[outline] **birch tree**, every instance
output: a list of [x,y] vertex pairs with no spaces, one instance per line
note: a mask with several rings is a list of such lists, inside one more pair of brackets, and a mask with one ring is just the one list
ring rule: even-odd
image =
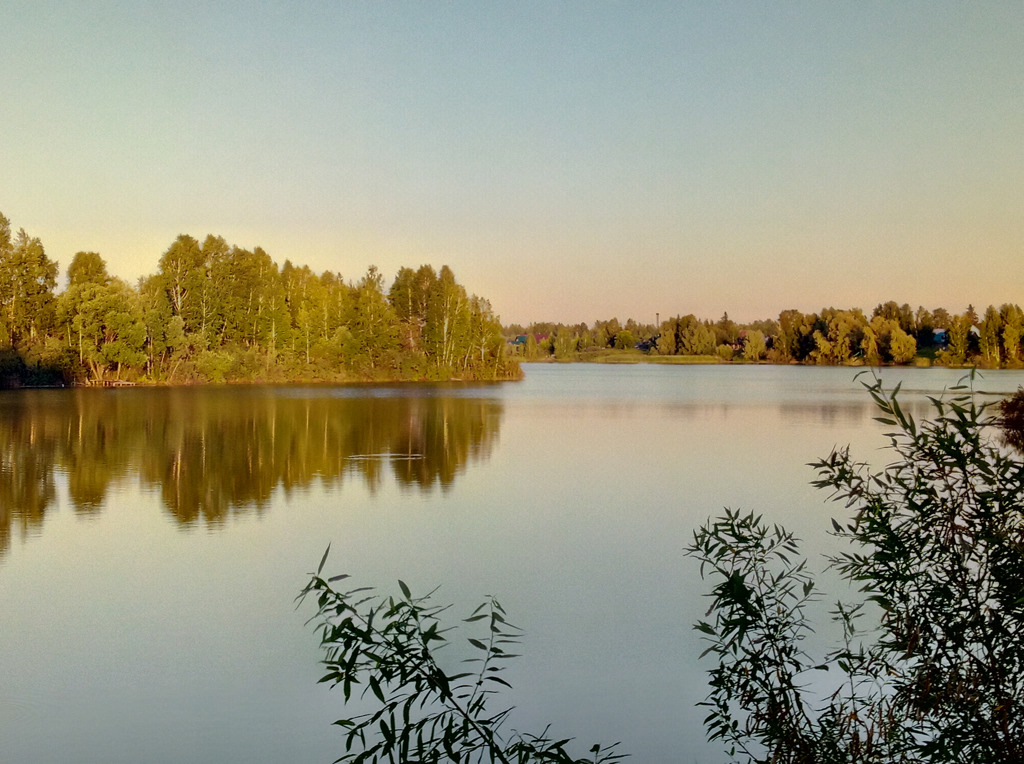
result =
[[0,343],[15,347],[25,341],[32,340],[41,332],[49,328],[53,315],[53,290],[56,284],[58,264],[47,257],[41,241],[35,237],[30,237],[22,228],[12,240],[8,220],[0,214]]

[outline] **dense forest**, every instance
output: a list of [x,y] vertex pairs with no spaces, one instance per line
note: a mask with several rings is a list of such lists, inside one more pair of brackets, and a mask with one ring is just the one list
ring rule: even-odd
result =
[[0,387],[30,384],[190,383],[195,382],[505,379],[519,376],[518,363],[508,355],[500,324],[485,299],[469,295],[448,267],[401,268],[389,287],[373,265],[355,284],[332,272],[317,273],[287,261],[280,268],[261,247],[247,251],[210,234],[203,242],[181,234],[160,257],[157,272],[133,286],[109,274],[103,258],[95,252],[77,252],[66,270],[66,289],[57,292],[58,264],[47,256],[41,241],[22,230],[12,235],[10,221],[0,213]]
[[1021,368],[1024,364],[1024,313],[1017,304],[990,305],[980,317],[972,306],[959,315],[942,308],[931,310],[890,301],[877,305],[869,316],[861,309],[824,308],[816,314],[784,309],[777,318],[745,324],[735,323],[725,313],[718,321],[702,320],[693,315],[679,316],[654,324],[639,324],[631,319],[622,325],[617,319],[596,321],[592,326],[539,323],[526,327],[514,325],[505,329],[518,357],[528,360],[609,360],[608,351],[639,352],[681,361],[801,363],[823,365],[866,364],[903,364]]

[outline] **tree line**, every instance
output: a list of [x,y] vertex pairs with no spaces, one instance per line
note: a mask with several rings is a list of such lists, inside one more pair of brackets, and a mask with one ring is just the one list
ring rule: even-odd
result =
[[862,308],[824,308],[816,314],[784,309],[777,318],[741,324],[731,320],[726,312],[717,322],[690,315],[673,317],[656,324],[639,324],[631,319],[622,325],[616,318],[596,321],[592,326],[543,323],[507,326],[505,332],[517,355],[529,361],[552,357],[561,360],[584,360],[609,350],[638,351],[659,356],[689,356],[714,361],[734,361],[833,365],[856,364],[907,364],[1020,368],[1024,365],[1024,312],[1017,304],[990,305],[980,316],[972,306],[959,315],[940,307],[933,310],[890,301],[878,304],[868,316]]
[[0,386],[23,384],[138,382],[179,384],[192,382],[499,379],[517,377],[518,363],[508,355],[499,322],[487,300],[467,293],[448,267],[401,268],[389,286],[374,265],[355,283],[329,271],[320,274],[287,261],[280,268],[262,248],[244,249],[211,234],[202,241],[181,234],[160,257],[157,272],[132,285],[110,274],[99,253],[78,251],[67,268],[65,290],[57,291],[58,263],[48,257],[40,240],[21,230],[13,235],[9,220],[0,213]]

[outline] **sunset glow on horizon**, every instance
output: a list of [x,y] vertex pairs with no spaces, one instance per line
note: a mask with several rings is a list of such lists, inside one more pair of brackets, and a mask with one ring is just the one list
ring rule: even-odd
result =
[[155,272],[161,255],[179,234],[218,235],[241,247],[263,247],[280,266],[287,260],[356,280],[374,263],[390,279],[400,266],[449,265],[468,290],[488,298],[503,322],[639,320],[689,313],[747,321],[826,306],[870,308],[887,300],[952,310],[1024,300],[1024,14],[1019,3],[711,3],[667,2],[381,3],[66,3],[17,1],[8,6],[0,33],[4,115],[0,139],[0,212],[41,242],[64,271],[77,250],[99,251],[112,273],[130,281]]

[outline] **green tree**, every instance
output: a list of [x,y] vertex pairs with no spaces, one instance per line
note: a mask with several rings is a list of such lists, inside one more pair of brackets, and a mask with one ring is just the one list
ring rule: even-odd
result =
[[913,335],[916,330],[916,323],[915,314],[908,303],[903,303],[899,309],[899,324],[901,329],[905,332]]
[[553,346],[553,354],[556,359],[565,360],[575,357],[578,349],[578,337],[575,336],[568,327],[562,326],[556,331]]
[[204,257],[198,241],[191,237],[183,234],[178,237],[160,258],[157,277],[169,303],[172,315],[179,316],[182,320],[185,333],[198,333],[203,327],[203,314],[201,299],[207,278]]
[[8,276],[8,264],[11,263],[13,252],[13,243],[9,220],[0,212],[0,348],[10,346],[12,342],[10,320],[7,304],[11,301],[13,292],[12,284],[8,284],[8,280],[13,278],[13,272]]
[[423,265],[419,269],[401,268],[397,274],[389,291],[388,298],[402,327],[403,344],[410,350],[417,351],[421,348],[421,338],[426,325],[431,294],[438,280],[438,276],[431,266]]
[[1000,309],[1000,313],[1002,321],[1002,338],[1004,358],[1008,366],[1015,367],[1019,366],[1021,355],[1021,341],[1024,336],[1024,313],[1019,306],[1012,304],[1003,304]]
[[657,350],[660,355],[674,355],[679,353],[681,348],[680,333],[680,319],[677,317],[665,321],[661,324],[657,341]]
[[970,327],[977,327],[980,323],[979,317],[973,305],[974,304],[969,304],[967,309],[963,315],[967,320]]
[[110,279],[105,261],[98,253],[80,251],[75,254],[67,270],[68,287],[72,288],[82,285],[106,285]]
[[443,266],[428,296],[426,320],[423,331],[423,346],[434,367],[443,373],[450,373],[456,368],[457,360],[462,356],[470,335],[470,304],[465,289],[458,284],[449,266]]
[[387,370],[398,346],[398,322],[393,310],[383,291],[383,278],[375,266],[371,266],[355,288],[353,302],[347,326],[348,330],[344,352],[346,361],[351,368],[376,373]]
[[764,333],[758,330],[747,331],[743,352],[744,358],[749,361],[756,362],[762,359],[767,351],[766,341]]
[[124,368],[142,369],[147,359],[145,351],[146,333],[145,319],[137,295],[126,283],[119,279],[114,279],[104,287],[98,297],[101,301],[103,316],[102,344],[100,350],[103,360],[115,370],[116,377],[120,378]]
[[932,312],[920,305],[914,315],[914,329],[913,333],[917,341],[918,347],[926,347],[933,345],[933,331],[935,327],[934,317]]
[[[68,287],[57,299],[57,321],[64,329],[67,346],[77,354],[79,365],[86,366],[88,354],[92,361],[91,353],[100,330],[94,313],[97,307],[96,297],[99,290],[109,284],[110,278],[104,261],[98,253],[79,251],[73,258],[68,270]],[[94,367],[93,376],[98,379],[101,375],[97,375]]]
[[969,338],[972,325],[967,314],[951,317],[948,333],[949,338],[947,351],[943,358],[953,365],[959,365],[966,362],[969,350]]
[[241,274],[233,261],[232,250],[224,238],[210,234],[204,240],[200,248],[205,276],[200,282],[198,293],[199,311],[199,330],[206,339],[209,346],[219,346],[225,341],[228,330],[228,321],[234,318],[232,311],[238,308],[233,301],[237,298],[235,286]]
[[862,355],[866,364],[874,366],[880,365],[882,361],[881,334],[885,329],[887,322],[879,317],[875,317],[865,328],[861,344]]
[[632,331],[627,329],[623,329],[616,334],[614,340],[614,346],[616,349],[627,350],[633,349],[636,344],[636,339]]
[[595,341],[598,348],[609,348],[614,346],[614,340],[619,331],[623,328],[617,318],[614,317],[607,321],[596,321],[594,325]]
[[842,310],[828,309],[821,312],[819,322],[825,324],[824,329],[815,329],[813,336],[817,347],[811,356],[818,364],[844,364],[850,361],[854,350],[860,346],[866,322],[862,313],[858,310]]
[[22,229],[11,240],[8,220],[0,214],[0,333],[0,343],[18,347],[22,342],[33,340],[43,332],[48,330],[53,322],[54,300],[53,290],[56,284],[58,264],[48,258],[40,240],[30,236]]
[[353,299],[353,289],[340,275],[330,272],[323,272],[319,278],[323,302],[322,308],[317,308],[316,315],[321,319],[321,338],[325,341],[332,336],[344,322],[345,318],[349,313]]
[[812,334],[815,321],[817,317],[813,314],[808,316],[797,310],[792,309],[782,311],[779,316],[779,330],[772,348],[771,359],[776,362],[802,361],[806,360],[814,349],[815,345]]
[[[505,340],[503,336],[500,322],[494,314],[489,301],[472,294],[469,299],[469,321],[467,341],[461,363],[462,374],[469,378],[488,379],[509,378],[515,376],[514,367],[510,364]],[[578,338],[572,333],[567,341],[573,353],[578,345]]]
[[723,344],[734,345],[738,343],[739,337],[739,328],[735,322],[730,319],[726,311],[714,326],[717,344]]
[[596,348],[596,339],[593,331],[583,322],[579,322],[573,329],[575,335],[578,339],[578,350],[581,352],[592,350]]
[[712,328],[691,314],[684,317],[680,320],[679,339],[682,354],[689,355],[712,355],[716,354],[715,334]]
[[864,327],[861,346],[866,363],[874,365],[887,362],[899,364],[909,363],[916,356],[917,342],[911,334],[903,330],[898,321],[878,315],[872,318],[869,324]]
[[939,307],[932,311],[933,328],[940,329],[948,329],[951,325],[952,321],[952,317],[946,309],[941,307]]
[[318,314],[324,312],[326,306],[322,288],[318,279],[307,265],[297,269],[287,260],[282,267],[280,277],[284,292],[284,298],[293,331],[291,335],[293,351],[297,349],[303,354],[307,365],[312,361],[312,349],[320,338],[321,320]]
[[999,366],[1001,359],[1002,318],[998,310],[994,306],[989,305],[979,326],[979,345],[983,361],[987,366]]
[[97,382],[103,379],[111,369],[119,379],[125,367],[141,372],[148,359],[146,351],[147,329],[144,311],[138,294],[120,279],[112,279],[107,276],[105,264],[95,253],[78,253],[69,272],[70,285],[58,300],[57,315],[66,332],[68,346],[76,353],[80,364],[89,369],[89,376]]
[[147,372],[152,379],[174,381],[177,369],[183,359],[185,346],[184,323],[180,316],[172,315],[172,308],[166,294],[162,280],[155,274],[140,280],[138,291],[141,309],[143,313],[146,332]]
[[895,301],[890,301],[883,304],[877,305],[872,313],[872,318],[880,317],[888,321],[895,322],[904,332],[913,333],[915,330],[915,319],[914,314],[909,304],[898,305]]
[[892,327],[889,342],[889,354],[894,364],[903,364],[910,363],[916,355],[917,349],[917,343],[913,336],[905,331],[898,325]]
[[352,288],[338,275],[327,271],[317,277],[307,266],[297,268],[287,261],[281,271],[281,280],[284,290],[284,297],[293,330],[291,337],[291,347],[303,356],[307,365],[318,364],[326,375],[341,361],[341,343],[337,333],[345,322],[352,317]]
[[263,352],[267,363],[271,363],[278,350],[288,344],[291,324],[284,288],[277,266],[260,246],[251,251],[232,246],[228,259],[232,280],[230,289],[226,290],[232,307],[227,325],[232,327],[229,336],[246,347]]
[[524,355],[527,360],[537,360],[540,356],[540,351],[535,334],[531,332],[526,335],[526,345]]

